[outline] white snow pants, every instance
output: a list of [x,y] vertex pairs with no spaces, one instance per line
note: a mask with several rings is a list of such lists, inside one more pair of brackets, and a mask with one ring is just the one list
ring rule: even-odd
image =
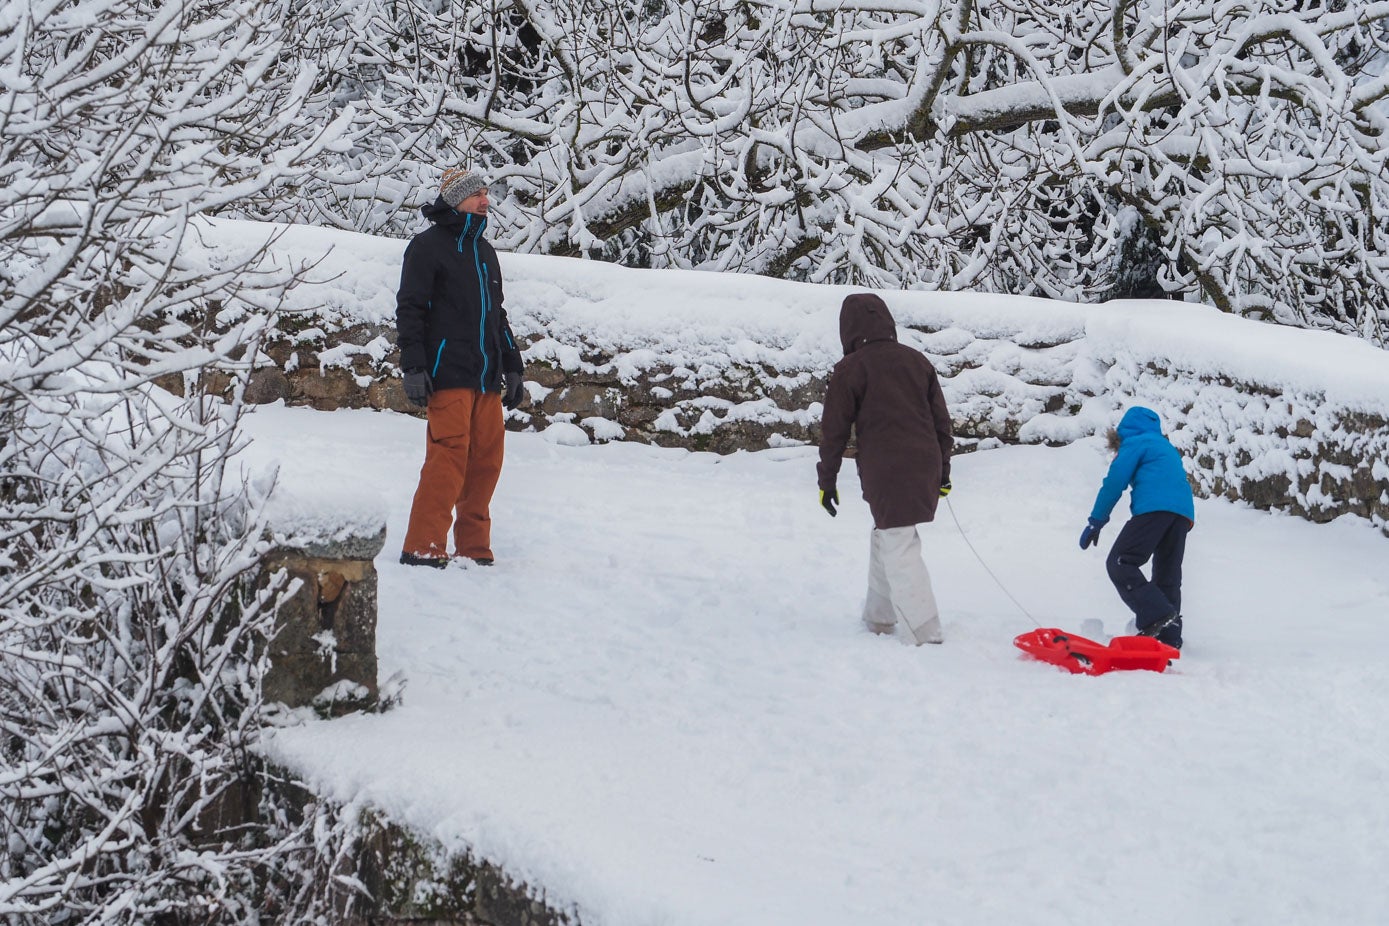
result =
[[862,618],[870,630],[881,633],[891,632],[900,617],[917,643],[942,643],[943,636],[937,603],[933,593],[930,575],[922,557],[920,539],[915,525],[881,530],[873,529],[871,539],[867,597]]

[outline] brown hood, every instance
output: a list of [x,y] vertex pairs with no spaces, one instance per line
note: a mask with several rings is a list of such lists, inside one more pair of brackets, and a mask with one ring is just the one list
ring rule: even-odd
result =
[[895,322],[887,306],[877,294],[868,293],[847,295],[842,305],[840,317],[840,333],[844,354],[847,356],[866,343],[873,341],[888,340],[897,341]]

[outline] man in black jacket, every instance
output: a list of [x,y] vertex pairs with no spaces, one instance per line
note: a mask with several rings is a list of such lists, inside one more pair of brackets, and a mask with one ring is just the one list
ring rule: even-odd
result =
[[406,248],[397,303],[398,346],[406,396],[414,405],[427,408],[428,425],[426,455],[415,494],[401,556],[402,564],[444,567],[448,561],[447,538],[452,523],[454,554],[488,566],[494,561],[490,543],[490,501],[501,471],[505,431],[503,409],[517,408],[523,396],[523,363],[503,307],[502,275],[495,250],[483,237],[489,205],[485,178],[473,170],[446,170],[437,200],[420,210],[432,227],[416,236]]

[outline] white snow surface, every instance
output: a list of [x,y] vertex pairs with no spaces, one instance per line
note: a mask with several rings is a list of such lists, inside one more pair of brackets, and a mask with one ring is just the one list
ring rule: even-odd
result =
[[[388,516],[384,492],[360,482],[339,479],[303,480],[296,471],[289,479],[282,478],[283,466],[281,462],[275,485],[266,504],[267,521],[274,543],[278,546],[293,548],[321,548],[356,538],[369,538],[377,534]],[[287,435],[280,444],[294,444],[294,435]]]
[[[1378,706],[1389,688],[1389,662],[1378,650],[1389,598],[1385,537],[1363,519],[1322,525],[1202,499],[1185,566],[1186,651],[1170,672],[1077,677],[1020,656],[1011,638],[1040,624],[1102,637],[1123,632],[1128,616],[1104,574],[1103,552],[1075,546],[1108,459],[1093,434],[1136,398],[1158,407],[1178,436],[1215,432],[1255,451],[1250,467],[1280,471],[1274,428],[1335,409],[1389,415],[1389,354],[1354,339],[1266,325],[1172,302],[1083,306],[1004,296],[884,293],[900,324],[906,341],[928,352],[988,351],[986,367],[943,378],[952,407],[1028,414],[1028,440],[1079,440],[1066,448],[1002,447],[957,458],[951,504],[922,532],[949,640],[924,650],[859,629],[870,523],[846,466],[841,516],[831,521],[816,504],[812,447],[718,456],[621,443],[592,446],[578,424],[558,420],[542,433],[512,434],[494,508],[496,567],[416,571],[395,563],[424,446],[424,423],[401,415],[260,408],[250,419],[252,468],[281,467],[276,526],[296,534],[367,533],[386,511],[388,542],[379,560],[381,678],[400,672],[408,684],[397,710],[276,730],[267,748],[333,798],[379,808],[399,823],[495,862],[592,926],[988,924],[1378,924],[1389,921],[1389,737]],[[847,288],[506,254],[507,306],[516,333],[540,337],[527,356],[583,368],[579,344],[605,351],[621,376],[655,364],[686,369],[693,380],[739,364],[784,374],[828,369],[839,356],[836,313]],[[217,221],[206,229],[210,262],[277,231],[277,262],[321,261],[287,306],[314,313],[323,328],[391,321],[403,242],[321,229]],[[1079,379],[1098,396],[1075,419],[1027,411],[1028,393],[1005,375],[1025,368],[1041,381]],[[619,425],[586,418],[600,440],[621,438]],[[1251,383],[1287,402],[1247,396],[1235,386]],[[1145,380],[1148,365],[1176,377]]]
[[[950,503],[922,533],[948,636],[944,646],[919,648],[860,629],[870,519],[846,467],[841,515],[831,520],[816,504],[813,448],[792,447],[723,457],[626,443],[575,446],[560,432],[511,434],[493,512],[494,568],[412,569],[395,563],[426,438],[423,421],[389,413],[261,407],[248,420],[251,465],[278,463],[287,492],[377,493],[389,514],[379,573],[381,678],[400,671],[408,682],[397,709],[276,729],[266,749],[332,798],[373,807],[456,850],[471,849],[596,926],[915,926],[919,924],[1383,924],[1389,917],[1389,728],[1383,718],[1389,663],[1382,648],[1389,604],[1388,540],[1363,519],[1319,525],[1218,500],[1199,500],[1185,568],[1186,650],[1171,670],[1079,677],[1022,657],[1010,641],[1036,625],[1122,634],[1128,615],[1104,574],[1103,553],[1123,522],[1123,506],[1094,551],[1076,545],[1108,459],[1099,441],[986,450],[956,458]],[[1279,355],[1291,378],[1305,357]]]

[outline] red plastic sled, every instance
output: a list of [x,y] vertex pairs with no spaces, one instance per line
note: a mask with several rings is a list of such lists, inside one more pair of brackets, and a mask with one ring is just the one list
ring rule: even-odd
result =
[[1045,662],[1060,666],[1075,674],[1099,675],[1114,670],[1145,670],[1163,672],[1171,661],[1180,658],[1180,651],[1151,637],[1137,636],[1116,636],[1106,645],[1053,628],[1030,631],[1015,637],[1014,644],[1030,656]]

